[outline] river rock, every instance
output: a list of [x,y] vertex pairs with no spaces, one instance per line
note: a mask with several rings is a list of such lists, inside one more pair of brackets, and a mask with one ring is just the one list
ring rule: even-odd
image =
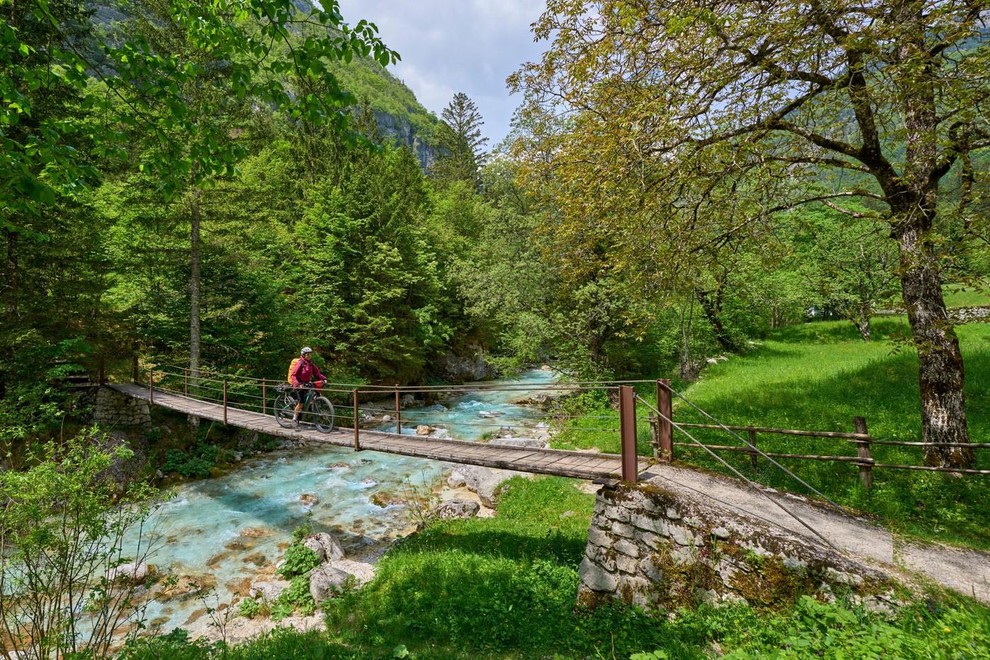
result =
[[128,583],[136,585],[143,584],[147,578],[149,571],[149,565],[144,562],[130,562],[108,570],[107,577],[108,582]]
[[333,597],[342,590],[345,584],[352,578],[351,574],[330,564],[324,564],[314,569],[310,576],[310,592],[314,600],[318,604],[327,599]]
[[307,536],[303,539],[302,544],[314,552],[321,562],[334,561],[344,558],[345,554],[340,543],[335,537],[328,533],[324,532],[321,532]]
[[471,500],[457,499],[453,499],[439,505],[436,510],[436,516],[441,519],[468,518],[475,516],[480,511],[480,504]]
[[261,581],[253,583],[248,592],[250,597],[268,602],[273,602],[289,585],[289,581],[276,578],[269,581]]
[[429,436],[432,431],[433,431],[433,427],[426,425],[416,425],[416,436]]
[[530,477],[533,475],[506,470],[495,469],[477,466],[459,466],[447,481],[453,487],[463,485],[477,494],[483,505],[490,508],[495,508],[497,496],[504,481],[516,476]]
[[158,595],[159,600],[166,601],[175,599],[186,600],[214,590],[217,582],[216,578],[212,573],[192,576],[183,576],[165,581],[164,586]]
[[319,503],[319,498],[317,495],[310,493],[305,493],[301,495],[299,500],[301,505],[304,507],[309,508]]

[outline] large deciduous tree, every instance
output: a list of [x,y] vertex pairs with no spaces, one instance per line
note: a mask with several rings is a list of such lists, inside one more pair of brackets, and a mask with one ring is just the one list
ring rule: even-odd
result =
[[[986,108],[990,85],[986,73],[990,46],[985,38],[986,0],[809,0],[760,0],[742,3],[719,0],[552,0],[535,27],[536,36],[552,42],[541,62],[527,65],[509,81],[526,91],[530,112],[564,112],[570,116],[567,130],[552,137],[552,163],[561,194],[581,190],[580,214],[621,243],[643,242],[654,227],[663,239],[690,247],[694,230],[718,220],[728,232],[753,226],[751,221],[816,199],[842,210],[842,200],[857,200],[884,224],[898,246],[901,289],[918,354],[923,438],[929,465],[964,466],[973,463],[966,422],[962,355],[942,295],[944,191],[957,170],[970,182],[983,159],[969,157],[990,144]],[[739,215],[698,203],[685,209],[682,198],[732,186],[747,182],[748,194],[763,193]],[[800,184],[803,178],[828,181],[828,190]]]

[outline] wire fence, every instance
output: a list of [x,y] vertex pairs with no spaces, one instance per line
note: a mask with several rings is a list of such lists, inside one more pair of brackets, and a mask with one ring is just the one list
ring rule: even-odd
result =
[[[685,396],[669,387],[669,383],[663,380],[657,390],[658,407],[663,408],[666,399],[666,413],[662,413],[640,396],[637,400],[653,411],[649,416],[651,444],[655,458],[672,461],[676,452],[687,454],[723,452],[747,455],[751,467],[757,468],[761,460],[769,461],[772,465],[784,469],[777,459],[792,461],[817,461],[852,465],[857,468],[863,488],[870,489],[873,484],[873,470],[878,469],[915,470],[970,475],[990,475],[990,469],[961,468],[893,462],[900,456],[892,456],[882,448],[895,447],[923,449],[933,447],[966,447],[976,452],[990,448],[990,443],[952,443],[938,444],[913,441],[879,439],[870,435],[865,417],[854,417],[851,432],[800,430],[748,425],[725,425]],[[703,418],[707,423],[674,422],[671,401],[675,397],[694,415]],[[815,450],[794,450],[794,439],[816,440]],[[791,439],[783,442],[773,440],[775,436]],[[877,456],[889,456],[888,460],[877,460]],[[821,440],[830,444],[821,447]]]

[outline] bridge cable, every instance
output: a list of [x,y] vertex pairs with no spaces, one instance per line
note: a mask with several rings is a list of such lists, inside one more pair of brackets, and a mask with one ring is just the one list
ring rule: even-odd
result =
[[[760,485],[748,478],[726,461],[675,422],[665,416],[650,404],[636,395],[646,407],[671,424],[749,485],[751,489],[762,495],[830,547],[837,552],[842,551],[799,516],[772,497]],[[824,496],[821,496],[843,513],[849,515],[846,511]],[[817,493],[819,492],[812,487],[804,484]],[[802,483],[806,483],[796,477]]]
[[[857,519],[848,509],[838,504],[783,465],[734,431],[723,424],[699,406],[671,388],[668,389],[708,419],[729,433],[756,453],[778,468],[825,501],[837,512],[850,518]],[[672,420],[666,419],[683,433],[690,436],[682,427]]]

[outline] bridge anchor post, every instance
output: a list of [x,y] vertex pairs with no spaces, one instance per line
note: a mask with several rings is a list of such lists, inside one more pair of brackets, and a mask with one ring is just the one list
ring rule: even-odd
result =
[[624,385],[619,387],[619,408],[621,447],[622,480],[631,483],[636,483],[638,479],[638,465],[636,443],[636,428],[635,393],[632,387]]
[[673,459],[672,401],[670,379],[657,379],[656,384],[657,408],[658,413],[657,428],[657,437],[659,448],[659,460],[669,464]]

